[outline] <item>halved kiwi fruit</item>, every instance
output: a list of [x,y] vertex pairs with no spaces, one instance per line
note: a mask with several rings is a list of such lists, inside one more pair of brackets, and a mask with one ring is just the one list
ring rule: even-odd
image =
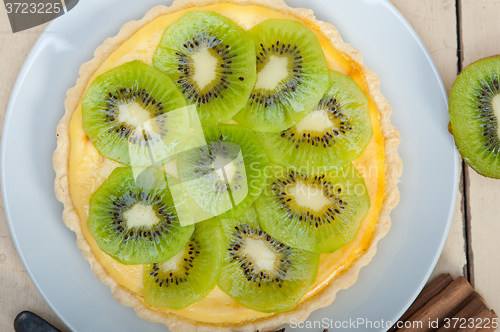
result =
[[221,225],[218,219],[214,218],[196,224],[193,234],[183,249],[172,258],[163,263],[144,266],[143,273],[144,298],[147,303],[155,306],[166,307],[174,309],[181,309],[202,299],[213,289],[220,274],[225,247],[225,239]]
[[451,128],[458,150],[467,164],[480,174],[493,178],[500,178],[500,87],[499,83],[500,77],[500,55],[480,60],[466,67],[459,75],[452,87],[449,100],[449,109]]
[[308,174],[317,174],[332,168],[344,166],[360,156],[365,149],[373,135],[370,116],[368,109],[368,100],[362,91],[350,77],[331,71],[330,76],[331,86],[316,106],[314,110],[295,126],[278,133],[262,133],[256,134],[265,148],[271,161],[276,164],[287,167],[293,167]]
[[282,243],[268,234],[260,227],[255,210],[252,205],[243,215],[235,219],[222,219],[222,223],[227,242],[221,275],[218,280],[219,287],[236,301],[244,306],[257,311],[266,312],[274,312],[290,310],[294,308],[304,294],[315,281],[319,263],[319,255],[293,248]]
[[220,125],[205,127],[204,132],[207,146],[194,149],[180,155],[177,163],[179,176],[191,196],[197,203],[199,207],[215,216],[222,214],[226,217],[236,217],[251,205],[259,196],[267,178],[265,169],[269,164],[268,157],[251,131],[241,125],[219,124]]
[[233,119],[255,131],[272,132],[280,132],[295,125],[311,112],[329,87],[329,80],[327,64],[321,45],[313,32],[298,22],[289,20],[283,20],[269,19],[257,25],[247,32],[254,37],[256,42],[257,80],[247,104]]
[[261,226],[266,232],[280,241],[293,247],[317,253],[332,253],[353,240],[359,228],[361,222],[369,210],[370,200],[363,178],[352,165],[340,168],[316,175],[301,174],[292,169],[287,169],[277,166],[272,169],[264,191],[255,204]]
[[138,166],[149,166],[153,164],[151,150],[158,152],[167,158],[175,153],[175,149],[181,139],[186,136],[189,126],[189,119],[186,112],[181,111],[186,105],[185,99],[168,77],[157,70],[138,61],[131,61],[98,76],[92,83],[82,101],[83,129],[101,155],[105,157],[127,165]]
[[[174,204],[168,188],[143,188],[136,183],[131,167],[120,167],[115,169],[91,197],[89,213],[88,226],[100,249],[118,261],[124,264],[145,264],[165,262],[179,252],[189,239],[194,229],[193,225],[181,227],[179,223]],[[161,176],[165,177],[162,171]]]
[[202,125],[215,124],[228,120],[244,106],[254,85],[256,79],[255,46],[253,38],[237,25],[227,18],[214,12],[191,12],[186,14],[166,29],[153,58],[153,64],[156,68],[170,76],[189,103],[196,105]]

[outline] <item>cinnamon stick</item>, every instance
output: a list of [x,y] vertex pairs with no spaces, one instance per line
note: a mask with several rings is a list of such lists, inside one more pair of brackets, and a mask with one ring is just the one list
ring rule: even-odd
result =
[[457,330],[457,332],[468,332],[483,331],[482,326],[486,324],[485,320],[488,319],[489,325],[490,327],[491,325],[492,312],[485,306],[482,308],[475,314],[472,317],[475,321],[472,328],[468,326]]
[[[450,319],[451,324],[444,324],[445,322],[441,322],[443,325],[435,332],[454,332],[458,331],[462,322],[474,316],[481,309],[486,307],[484,303],[484,299],[475,291],[470,298],[466,300],[467,304]],[[446,326],[450,326],[447,328]]]
[[429,332],[434,329],[429,322],[437,320],[440,322],[454,311],[453,310],[457,307],[475,291],[464,277],[460,276],[443,290],[429,301],[421,308],[414,313],[408,320],[412,322],[421,322],[411,324],[413,328],[402,328],[397,331],[399,332]]
[[492,314],[491,320],[492,320],[488,327],[482,327],[484,328],[479,331],[483,332],[492,332],[497,330],[500,323],[498,320],[498,317],[494,310],[490,310],[490,311]]
[[[453,280],[450,274],[442,274],[432,282],[424,287],[413,303],[401,317],[398,321],[405,322],[409,318],[417,311],[422,307],[431,299],[445,289]],[[394,332],[397,328],[396,323],[386,332]]]

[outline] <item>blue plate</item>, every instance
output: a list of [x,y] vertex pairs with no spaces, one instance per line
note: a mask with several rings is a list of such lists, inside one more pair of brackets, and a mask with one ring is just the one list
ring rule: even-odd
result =
[[[307,7],[313,9],[319,20],[329,22],[336,26],[344,40],[362,52],[366,65],[379,75],[382,91],[393,107],[392,123],[399,129],[402,139],[399,151],[405,165],[400,186],[401,202],[392,213],[392,227],[387,236],[379,242],[377,254],[369,265],[361,269],[358,281],[347,290],[340,291],[332,305],[314,312],[306,323],[315,328],[298,328],[293,330],[317,332],[325,328],[344,330],[357,328],[364,331],[385,331],[388,321],[394,322],[414,300],[433,270],[444,244],[452,216],[458,182],[458,156],[451,136],[446,130],[448,119],[446,91],[429,54],[412,28],[397,10],[386,0],[288,0],[291,7]],[[62,222],[62,204],[56,200],[53,188],[55,175],[52,165],[52,155],[56,147],[56,126],[63,115],[66,91],[75,84],[81,64],[91,59],[94,51],[106,38],[116,35],[124,23],[142,18],[149,9],[159,4],[170,5],[172,0],[160,1],[86,0],[79,3],[73,10],[52,22],[41,35],[24,64],[11,95],[3,131],[1,158],[1,175],[4,204],[13,240],[26,269],[37,288],[52,309],[71,330],[81,332],[110,331],[166,331],[163,325],[142,320],[131,309],[120,304],[112,297],[109,287],[99,282],[75,245],[76,237]]]

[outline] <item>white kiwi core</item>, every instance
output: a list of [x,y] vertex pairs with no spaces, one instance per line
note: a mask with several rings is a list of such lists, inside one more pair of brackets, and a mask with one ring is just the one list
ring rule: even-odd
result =
[[296,204],[302,208],[309,209],[316,211],[320,211],[326,206],[330,205],[331,201],[325,196],[323,191],[320,187],[314,186],[310,186],[303,182],[304,181],[299,180],[295,184],[286,186],[286,193],[294,198]]
[[500,140],[500,94],[498,94],[493,97],[491,102],[493,111],[493,113],[497,121],[497,136]]
[[138,203],[134,205],[134,206],[124,213],[124,217],[127,223],[128,228],[139,227],[144,227],[142,226],[150,227],[158,223],[159,219],[157,215],[151,206],[143,205]]
[[176,271],[179,267],[182,262],[182,260],[186,251],[186,248],[183,248],[181,251],[167,261],[159,265],[160,270],[161,270],[165,273],[167,273],[171,271]]
[[150,113],[142,107],[138,102],[132,102],[127,104],[119,104],[118,109],[119,113],[118,114],[117,120],[126,124],[133,128],[135,128],[152,119]]
[[330,131],[332,127],[334,127],[333,123],[328,115],[327,110],[323,109],[316,109],[310,113],[300,122],[296,126],[296,131],[300,134],[308,131],[323,132]]
[[202,90],[212,82],[216,77],[216,70],[218,61],[216,57],[207,49],[198,52],[192,55],[191,57],[193,64],[194,71],[193,78],[201,90]]
[[272,90],[276,88],[278,84],[288,76],[288,57],[280,57],[272,55],[262,69],[258,72],[257,81],[255,85],[255,89],[259,89]]
[[228,180],[232,179],[236,171],[236,168],[234,164],[231,159],[218,156],[216,156],[212,166],[215,170],[219,169],[223,169],[225,172]]
[[270,248],[268,244],[261,240],[256,240],[248,236],[245,240],[245,244],[242,249],[242,253],[248,257],[256,266],[259,270],[264,271],[275,271],[275,263],[277,259],[276,253]]

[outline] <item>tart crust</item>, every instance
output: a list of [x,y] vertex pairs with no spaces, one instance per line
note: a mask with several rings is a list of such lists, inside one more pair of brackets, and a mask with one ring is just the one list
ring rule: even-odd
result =
[[[364,66],[361,54],[350,45],[343,42],[337,30],[330,24],[316,20],[311,10],[288,7],[283,0],[177,0],[169,7],[161,6],[153,7],[141,20],[125,23],[115,37],[109,38],[96,49],[93,59],[81,66],[76,85],[68,91],[65,103],[65,113],[57,128],[57,146],[53,158],[53,163],[56,174],[55,191],[57,199],[64,204],[63,219],[65,223],[77,236],[77,245],[83,256],[90,264],[94,273],[99,280],[110,287],[113,295],[121,304],[133,307],[139,316],[149,321],[163,323],[171,332],[184,331],[268,331],[276,329],[284,323],[289,323],[292,318],[301,321],[305,320],[312,311],[332,304],[338,290],[350,287],[357,279],[360,268],[369,263],[376,252],[378,242],[389,230],[391,223],[389,212],[399,203],[399,191],[397,187],[403,166],[397,150],[400,140],[399,132],[390,122],[391,107],[379,89],[379,80],[376,74]],[[365,252],[316,296],[301,303],[291,311],[276,313],[265,318],[233,324],[218,324],[199,322],[161,311],[140,301],[139,296],[119,284],[111,277],[94,255],[82,232],[79,215],[71,198],[69,187],[70,121],[73,113],[79,104],[89,80],[105,59],[136,32],[157,17],[188,8],[216,4],[226,2],[242,5],[256,5],[294,16],[303,21],[312,22],[337,50],[347,55],[359,66],[366,81],[369,96],[375,103],[379,112],[379,121],[384,141],[385,175],[385,193],[383,202],[371,240]]]

